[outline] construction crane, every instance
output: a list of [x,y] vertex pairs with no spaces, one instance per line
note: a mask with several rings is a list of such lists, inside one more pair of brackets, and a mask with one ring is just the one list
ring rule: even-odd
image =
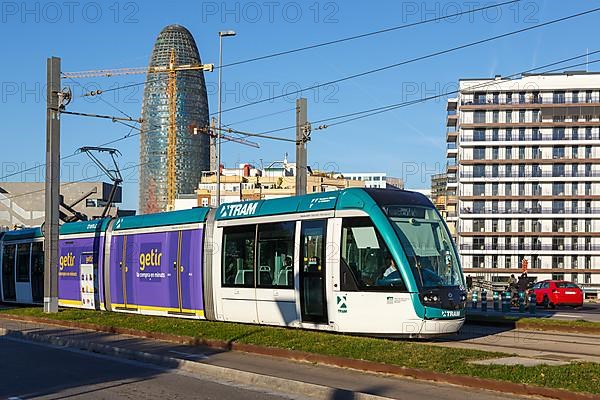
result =
[[[164,73],[168,74],[167,92],[169,116],[167,158],[167,209],[170,210],[174,209],[176,193],[176,173],[177,133],[176,114],[177,82],[177,72],[200,70],[210,72],[214,70],[214,64],[188,64],[176,65],[176,57],[175,50],[171,48],[169,64],[166,66],[159,66],[144,68],[129,68],[113,69],[93,70],[78,72],[63,72],[62,77],[70,79],[104,77],[109,77],[127,75]],[[100,90],[89,93],[89,95],[98,95],[103,92]]]

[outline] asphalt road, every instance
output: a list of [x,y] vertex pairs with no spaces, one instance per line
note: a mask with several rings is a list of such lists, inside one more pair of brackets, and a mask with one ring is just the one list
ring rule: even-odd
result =
[[289,398],[281,395],[271,394],[252,388],[234,386],[229,383],[203,380],[179,372],[167,371],[141,363],[118,360],[90,353],[66,350],[12,339],[0,338],[0,374],[1,378],[0,391],[0,399],[120,399],[228,399],[253,400],[264,399],[271,400]]
[[[167,370],[146,364],[118,359],[75,350],[68,350],[16,339],[0,337],[0,399],[162,399],[232,399],[303,399],[301,392],[290,395],[279,393],[267,393],[262,389],[242,386],[233,382],[216,382],[198,378],[189,374]],[[405,400],[419,400],[426,398],[445,400],[492,400],[523,399],[517,396],[438,383],[391,377],[305,363],[294,363],[290,361],[255,355],[234,352],[216,353],[212,364],[243,370],[249,369],[270,376],[274,371],[281,372],[284,378],[348,388],[332,393],[331,400],[349,400],[355,398],[351,392],[353,386],[362,391],[373,392],[386,397]]]

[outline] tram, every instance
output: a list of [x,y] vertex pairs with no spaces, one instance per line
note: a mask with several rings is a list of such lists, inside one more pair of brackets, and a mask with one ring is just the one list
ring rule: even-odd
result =
[[[464,324],[466,296],[464,278],[455,247],[446,225],[430,200],[418,193],[396,190],[351,188],[339,191],[276,199],[223,204],[217,209],[203,208],[127,217],[68,223],[60,226],[58,274],[59,305],[86,309],[281,326],[388,337],[423,337],[457,332]],[[8,232],[0,239],[1,268],[0,291],[4,302],[37,304],[43,302],[43,237],[39,227]]]

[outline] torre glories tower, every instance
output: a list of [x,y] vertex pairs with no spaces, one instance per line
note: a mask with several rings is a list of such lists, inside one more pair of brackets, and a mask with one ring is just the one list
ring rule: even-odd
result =
[[[199,52],[192,34],[185,27],[178,25],[169,25],[160,32],[153,47],[144,93],[142,108],[142,125],[140,149],[140,194],[139,213],[150,213],[164,211],[168,209],[169,169],[169,134],[170,114],[175,113],[175,143],[174,162],[171,166],[174,171],[175,195],[194,193],[203,171],[209,170],[209,135],[202,133],[194,134],[194,127],[208,127],[208,101],[203,70],[180,71],[176,72],[176,79],[171,81],[167,72],[152,72],[154,67],[168,67],[172,56],[175,58],[175,67],[179,65],[201,64]],[[175,105],[169,102],[169,93],[174,93]],[[169,90],[169,82],[176,84]]]

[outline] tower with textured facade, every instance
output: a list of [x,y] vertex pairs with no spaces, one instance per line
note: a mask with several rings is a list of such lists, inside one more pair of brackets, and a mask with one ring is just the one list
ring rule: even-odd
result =
[[[139,209],[140,213],[149,213],[167,210],[167,184],[168,162],[167,157],[168,143],[169,113],[167,89],[168,81],[167,73],[152,73],[147,75],[142,108],[142,129],[140,147],[140,196]],[[194,135],[194,127],[208,127],[208,102],[204,74],[200,71],[177,71],[176,120],[176,140],[175,181],[177,194],[194,193],[203,171],[208,170],[210,161],[209,148],[209,136],[205,134]],[[171,51],[175,51],[175,65],[192,64],[201,64],[200,57],[194,38],[185,27],[178,25],[169,25],[159,33],[153,48],[149,67],[169,66]]]

